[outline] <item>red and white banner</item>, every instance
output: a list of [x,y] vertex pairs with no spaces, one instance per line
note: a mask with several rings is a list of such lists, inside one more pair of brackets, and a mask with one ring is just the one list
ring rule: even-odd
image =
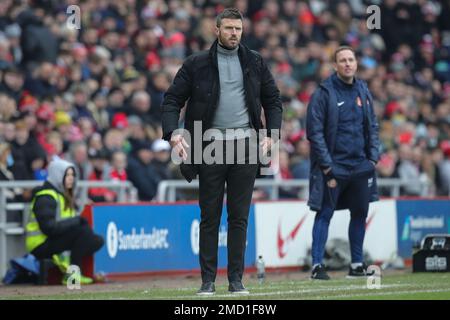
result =
[[[256,248],[256,256],[263,255],[267,267],[278,267],[299,266],[303,264],[312,243],[312,230],[316,213],[309,210],[305,201],[279,201],[277,202],[264,202],[255,204]],[[396,209],[395,200],[384,200],[370,204],[366,227],[366,235],[364,245],[364,250],[368,251],[372,259],[381,261],[389,259],[397,250],[397,242]],[[330,223],[328,240],[338,238],[348,240],[348,227],[350,219],[350,214],[348,210],[336,211]]]

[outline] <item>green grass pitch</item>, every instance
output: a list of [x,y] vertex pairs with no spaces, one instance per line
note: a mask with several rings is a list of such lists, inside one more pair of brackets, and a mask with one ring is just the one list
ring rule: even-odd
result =
[[268,274],[265,283],[260,284],[252,277],[246,276],[245,283],[251,293],[247,296],[240,296],[230,295],[227,291],[227,283],[225,278],[218,279],[216,286],[216,295],[208,298],[199,297],[195,295],[200,279],[167,278],[167,282],[171,282],[170,286],[164,286],[164,279],[155,284],[151,279],[134,283],[126,281],[88,286],[84,286],[79,290],[69,290],[61,286],[57,290],[50,287],[32,287],[15,286],[5,287],[0,286],[0,299],[48,299],[53,300],[64,299],[120,299],[165,299],[182,300],[203,299],[225,300],[229,299],[256,300],[278,299],[287,300],[331,299],[341,300],[385,300],[389,299],[412,300],[416,299],[445,300],[450,300],[450,273],[413,273],[406,271],[402,274],[397,273],[384,275],[381,279],[381,289],[367,289],[367,279],[346,279],[344,273],[332,274],[332,281],[309,281],[307,273],[299,273],[301,278],[287,275],[275,276]]

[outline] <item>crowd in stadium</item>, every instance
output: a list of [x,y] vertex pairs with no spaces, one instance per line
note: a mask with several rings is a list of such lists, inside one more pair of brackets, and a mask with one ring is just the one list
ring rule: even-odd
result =
[[[270,67],[282,95],[283,109],[282,143],[279,161],[280,171],[269,178],[278,179],[307,179],[309,175],[309,144],[305,136],[306,109],[311,95],[320,82],[333,72],[332,52],[341,44],[351,45],[356,51],[359,63],[358,76],[368,82],[379,122],[382,155],[376,169],[380,178],[403,178],[418,181],[402,189],[402,196],[444,196],[450,193],[450,21],[450,2],[425,0],[379,1],[381,29],[368,30],[366,8],[369,1],[286,0],[282,1],[146,0],[113,1],[109,0],[63,1],[43,0],[18,1],[1,0],[0,8],[0,180],[45,180],[47,163],[56,155],[76,164],[81,180],[130,180],[137,189],[139,200],[148,201],[154,199],[160,180],[181,178],[177,167],[170,162],[170,143],[161,139],[161,104],[164,94],[185,58],[198,50],[208,49],[216,37],[214,33],[215,17],[224,7],[236,6],[245,16],[243,43],[251,49],[259,51]],[[81,29],[68,28],[66,6],[77,4],[81,10]],[[116,201],[116,193],[102,188],[92,188],[88,196],[93,202]],[[8,200],[29,200],[30,194],[17,190],[9,190]],[[284,188],[281,197],[297,197],[300,190]],[[257,190],[254,198],[267,197],[265,190]],[[381,189],[381,195],[390,195],[389,190]]]

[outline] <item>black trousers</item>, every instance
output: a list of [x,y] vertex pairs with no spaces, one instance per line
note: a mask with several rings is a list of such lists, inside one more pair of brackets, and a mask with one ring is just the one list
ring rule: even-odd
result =
[[[226,144],[234,144],[234,164],[201,164],[199,170],[199,203],[201,211],[200,236],[200,253],[199,257],[201,270],[202,282],[215,282],[217,269],[218,243],[218,236],[223,204],[225,182],[227,186],[227,214],[228,230],[227,239],[228,267],[227,272],[229,281],[241,281],[244,270],[244,261],[249,210],[251,202],[254,184],[259,166],[248,162],[248,139],[244,154],[237,154],[236,141],[216,142]],[[247,163],[242,164],[236,163],[239,158]],[[225,156],[227,151],[224,146],[223,151]]]
[[87,224],[82,226],[78,226],[73,228],[64,234],[53,237],[48,237],[46,241],[31,252],[37,259],[44,259],[51,258],[53,254],[58,254],[67,251],[71,251],[71,264],[79,266],[81,270],[82,258],[93,254],[103,246],[104,242],[103,238],[100,236],[95,234]]

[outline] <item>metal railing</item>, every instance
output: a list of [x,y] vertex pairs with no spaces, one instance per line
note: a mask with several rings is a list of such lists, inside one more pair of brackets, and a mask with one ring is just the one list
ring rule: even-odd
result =
[[[6,270],[8,261],[8,250],[7,245],[8,237],[17,236],[23,237],[25,233],[24,227],[27,222],[29,211],[29,203],[18,202],[16,203],[7,203],[6,190],[19,188],[26,189],[31,189],[43,185],[42,181],[33,181],[1,181],[0,184],[0,278],[4,277]],[[77,199],[77,203],[81,209],[88,203],[88,192],[89,188],[107,188],[117,192],[117,202],[137,202],[137,193],[135,188],[130,181],[110,181],[77,181],[77,187],[76,191]],[[21,212],[22,217],[20,222],[8,222],[7,214],[12,211]],[[16,256],[14,254],[10,256]]]
[[[309,182],[308,179],[293,179],[287,180],[265,179],[256,179],[255,184],[255,188],[264,188],[269,191],[268,194],[270,200],[275,200],[279,199],[280,188],[293,188],[297,187],[307,191],[309,186]],[[169,202],[176,201],[177,190],[188,189],[199,189],[199,184],[198,180],[194,180],[190,183],[183,180],[164,180],[159,183],[158,190],[156,198],[158,202]],[[426,195],[429,184],[426,182],[414,180],[414,181],[405,180],[394,178],[384,178],[382,179],[377,179],[377,183],[378,187],[389,188],[391,197],[399,197],[401,188],[413,184],[421,184],[421,195]],[[306,200],[307,192],[299,193],[305,195],[298,198],[301,199]]]

